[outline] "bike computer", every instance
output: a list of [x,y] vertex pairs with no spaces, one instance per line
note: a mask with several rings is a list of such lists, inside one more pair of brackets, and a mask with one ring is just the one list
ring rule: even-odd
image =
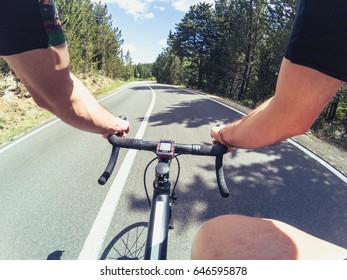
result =
[[170,140],[160,140],[158,143],[156,151],[156,153],[158,157],[167,158],[171,158],[174,154],[174,141]]

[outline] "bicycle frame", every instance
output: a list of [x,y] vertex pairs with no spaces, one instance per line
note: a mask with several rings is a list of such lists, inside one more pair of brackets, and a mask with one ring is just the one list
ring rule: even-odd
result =
[[171,214],[171,203],[170,194],[171,184],[169,180],[169,175],[170,161],[162,161],[160,160],[155,169],[156,175],[153,185],[154,190],[153,195],[152,204],[147,235],[147,239],[144,260],[165,260],[167,255],[168,234],[169,230]]

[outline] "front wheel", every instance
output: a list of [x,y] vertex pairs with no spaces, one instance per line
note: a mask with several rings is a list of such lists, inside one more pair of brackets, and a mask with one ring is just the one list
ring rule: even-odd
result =
[[103,260],[144,260],[144,255],[146,243],[148,224],[147,222],[139,222],[131,225],[127,227],[117,234],[113,240],[109,244],[104,251],[100,259]]

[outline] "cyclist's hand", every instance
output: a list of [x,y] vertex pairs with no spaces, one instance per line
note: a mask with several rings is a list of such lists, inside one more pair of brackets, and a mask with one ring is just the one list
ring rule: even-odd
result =
[[213,142],[214,145],[217,141],[218,142],[228,147],[228,152],[231,152],[236,148],[232,146],[225,141],[225,128],[228,126],[215,126],[211,128],[211,132],[210,134],[213,139],[214,139]]
[[104,138],[108,138],[110,135],[115,134],[120,134],[123,139],[129,132],[130,130],[130,124],[128,121],[118,117],[114,117],[112,121],[112,125],[108,132],[104,134],[103,135]]

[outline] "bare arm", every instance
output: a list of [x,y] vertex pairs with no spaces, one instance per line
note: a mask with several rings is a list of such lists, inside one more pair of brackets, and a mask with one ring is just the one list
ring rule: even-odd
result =
[[79,80],[72,74],[70,73],[73,85],[73,90],[70,96],[66,96],[66,98],[56,98],[48,104],[47,109],[49,110],[63,121],[70,125],[82,130],[94,133],[102,134],[106,136],[120,131],[129,132],[129,125],[128,121],[125,121],[116,117],[100,105]]
[[240,120],[233,123],[224,128],[221,136],[219,133],[221,127],[213,127],[211,131],[211,136],[217,140],[235,147],[244,148],[260,148],[274,144],[293,136],[305,133],[311,126],[320,113],[342,85],[344,83],[312,69],[294,64],[284,58],[279,76],[275,96],[265,102],[249,114]]
[[88,90],[74,75],[70,73],[68,52],[66,44],[52,48],[35,50],[15,55],[4,57],[5,59],[23,82],[37,104],[53,113],[63,121],[72,126],[85,131],[102,134],[105,136],[113,133],[122,132],[128,133],[129,129],[129,123],[121,119],[115,117],[98,103]]

